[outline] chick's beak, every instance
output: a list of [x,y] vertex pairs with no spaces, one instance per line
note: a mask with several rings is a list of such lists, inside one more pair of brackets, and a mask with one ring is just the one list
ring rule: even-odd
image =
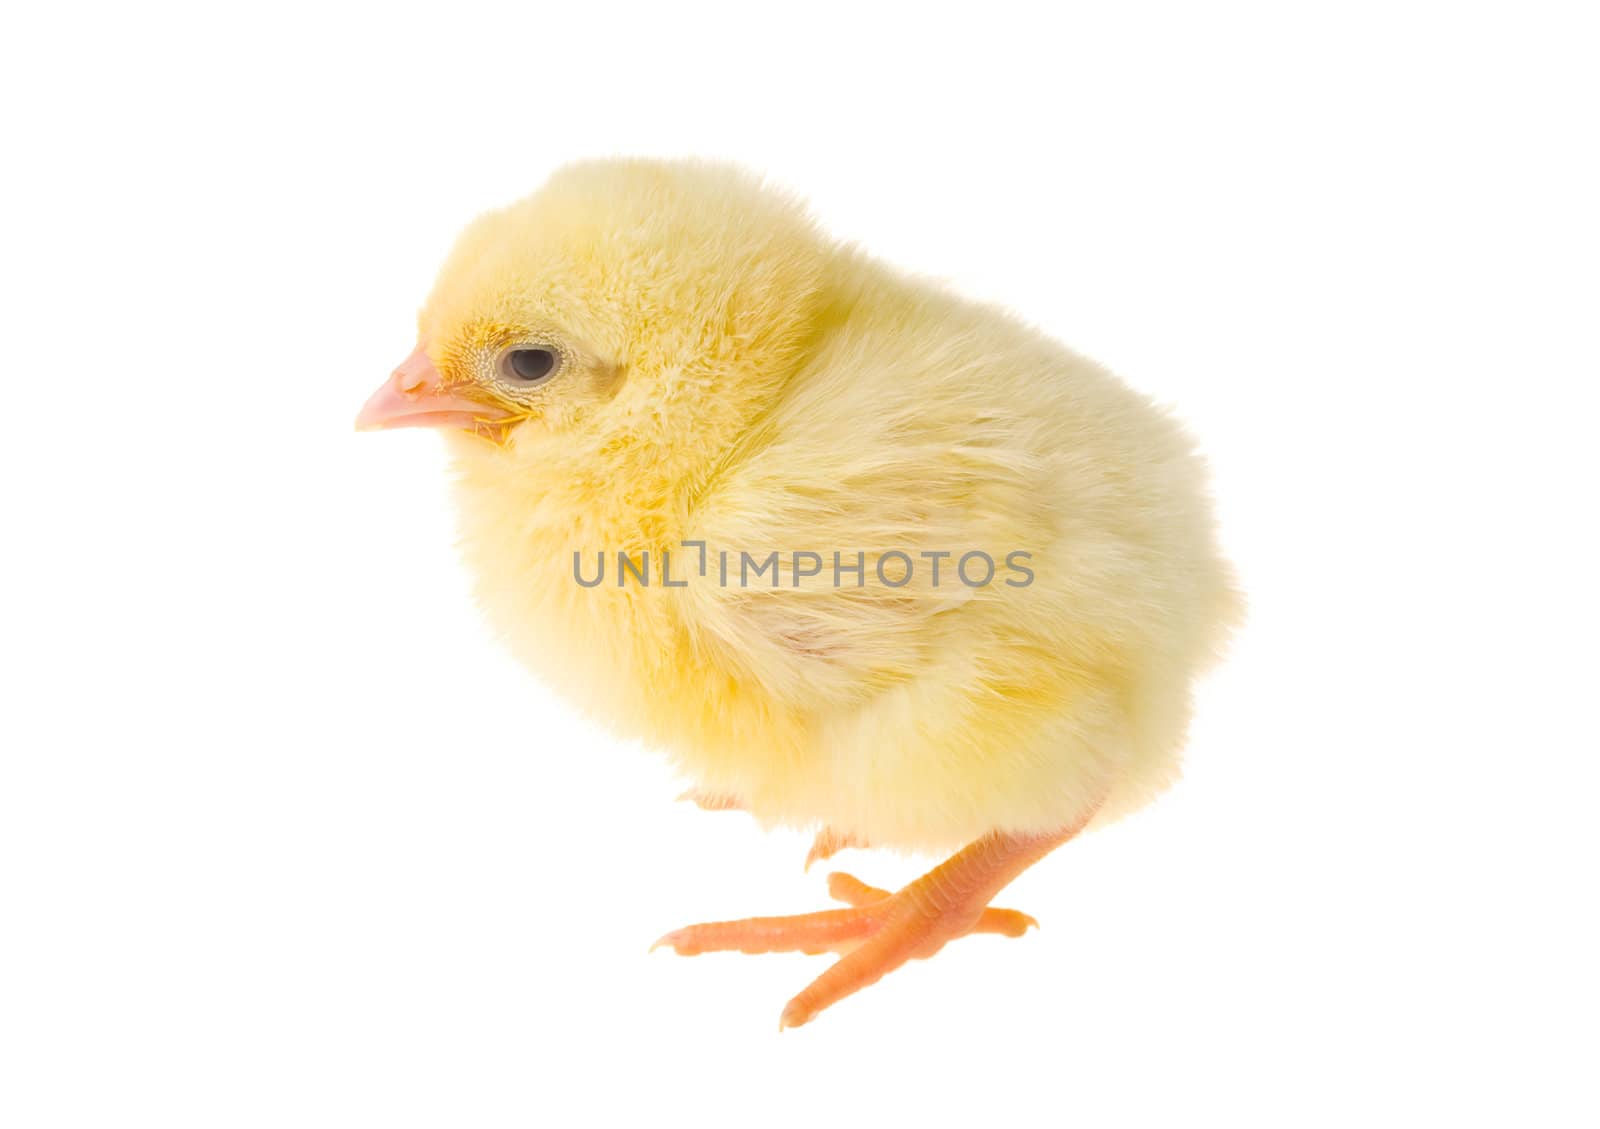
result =
[[366,403],[356,418],[356,430],[374,430],[407,427],[454,427],[472,430],[502,414],[494,408],[447,389],[423,346],[419,344]]

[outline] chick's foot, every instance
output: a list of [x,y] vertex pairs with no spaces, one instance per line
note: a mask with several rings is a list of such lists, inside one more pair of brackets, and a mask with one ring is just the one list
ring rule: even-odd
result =
[[787,1004],[780,1019],[780,1029],[804,1024],[830,1005],[871,984],[909,960],[930,957],[950,941],[976,932],[1018,937],[1037,921],[1015,910],[994,908],[987,904],[1001,888],[1046,853],[1075,834],[1081,825],[1050,835],[1017,836],[995,833],[978,840],[938,867],[894,893],[872,887],[844,873],[829,875],[829,893],[850,907],[791,916],[753,918],[688,926],[664,935],[654,947],[669,946],[682,956],[714,951],[840,953],[841,958]]
[[[896,895],[843,873],[832,873],[828,881],[830,895],[854,908],[774,917],[759,917],[694,925],[665,934],[651,948],[671,947],[680,955],[690,956],[714,951],[738,951],[750,954],[798,951],[813,955],[827,952],[848,953],[885,926],[895,915]],[[1020,936],[1038,921],[1019,911],[985,907],[974,925],[964,931]]]

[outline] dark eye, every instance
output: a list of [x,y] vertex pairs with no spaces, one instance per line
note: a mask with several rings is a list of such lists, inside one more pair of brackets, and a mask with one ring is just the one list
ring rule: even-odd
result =
[[559,366],[560,357],[554,350],[542,348],[518,348],[510,351],[504,355],[501,366],[503,374],[510,383],[523,385],[539,383],[553,375]]

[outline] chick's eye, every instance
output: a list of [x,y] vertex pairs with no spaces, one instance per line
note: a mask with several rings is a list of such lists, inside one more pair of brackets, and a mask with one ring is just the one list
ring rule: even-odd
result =
[[505,354],[501,366],[503,375],[513,384],[526,385],[543,382],[553,375],[559,366],[560,357],[554,350],[534,347],[513,349]]

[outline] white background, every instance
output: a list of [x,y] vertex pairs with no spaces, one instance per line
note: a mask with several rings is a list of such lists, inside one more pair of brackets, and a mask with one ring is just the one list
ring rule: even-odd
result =
[[[0,768],[0,1122],[8,1126],[465,1126],[655,1124],[1595,1124],[1597,1109],[1595,575],[1597,325],[1596,36],[1576,5],[1340,5],[877,8],[865,4],[626,9],[521,3],[433,12],[126,8],[9,16],[0,69],[4,108],[3,758]],[[656,757],[578,721],[499,650],[473,608],[453,548],[438,439],[420,432],[355,436],[354,410],[412,345],[413,316],[455,231],[478,211],[524,194],[566,159],[615,153],[733,157],[806,194],[833,232],[1023,314],[1179,410],[1212,458],[1225,542],[1249,592],[1252,616],[1229,661],[1203,688],[1184,782],[1151,810],[1052,855],[1002,898],[1043,921],[1025,940],[965,940],[781,1036],[777,1014],[827,958],[646,955],[663,930],[701,919],[823,907],[823,875],[800,871],[807,839],[689,808]],[[850,852],[838,861],[870,882],[897,886],[934,860]]]

